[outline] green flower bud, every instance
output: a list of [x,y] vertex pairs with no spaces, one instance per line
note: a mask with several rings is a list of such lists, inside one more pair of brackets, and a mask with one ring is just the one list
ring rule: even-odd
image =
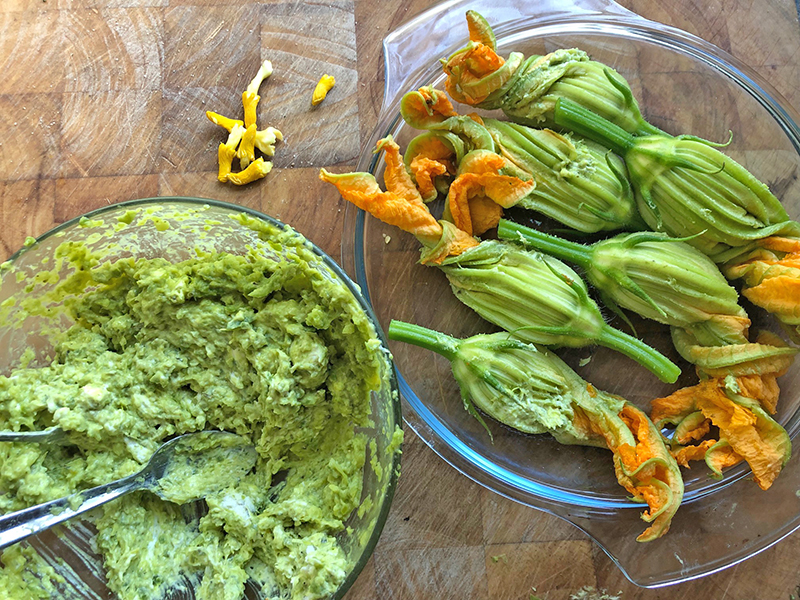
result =
[[745,311],[738,305],[738,293],[728,282],[713,261],[692,246],[661,233],[645,232],[620,235],[588,246],[567,241],[506,220],[501,220],[498,229],[500,239],[513,240],[581,266],[591,284],[598,289],[605,304],[626,319],[619,307],[631,310],[642,316],[671,326],[674,345],[683,358],[699,367],[708,374],[729,373],[738,375],[762,372],[762,362],[793,358],[797,350],[781,345],[750,343],[747,338],[749,320]]
[[390,339],[417,345],[441,354],[451,362],[453,374],[459,385],[465,408],[486,426],[476,408],[505,425],[527,433],[549,433],[560,443],[607,447],[614,453],[615,470],[619,481],[633,496],[650,503],[650,511],[642,517],[653,524],[637,540],[650,541],[665,533],[683,495],[683,484],[678,465],[667,449],[660,433],[646,415],[620,397],[597,390],[581,378],[554,354],[518,340],[507,333],[475,336],[461,340],[412,324],[392,321],[387,334]]
[[636,197],[639,212],[650,228],[677,237],[692,237],[687,241],[719,263],[725,262],[754,241],[774,235],[800,235],[800,224],[790,220],[780,202],[767,187],[740,165],[716,149],[713,144],[692,136],[669,137],[661,135],[634,137],[608,121],[569,101],[560,100],[555,112],[557,124],[606,146],[624,158]]
[[554,109],[559,98],[566,98],[602,116],[632,134],[648,134],[661,133],[658,129],[646,122],[626,80],[614,70],[604,64],[590,59],[584,51],[576,49],[561,49],[544,56],[530,56],[520,67],[506,86],[506,92],[499,107],[512,121],[533,126],[554,126]]
[[575,272],[557,259],[526,251],[514,245],[493,241],[485,241],[459,255],[447,258],[440,266],[447,276],[456,297],[484,318],[525,341],[547,345],[577,347],[599,344],[619,351],[640,363],[664,381],[675,382],[680,372],[677,366],[659,353],[639,340],[610,327],[605,322],[596,303],[589,298],[585,284]]
[[[627,131],[637,135],[660,133],[658,129],[645,121],[625,79],[607,65],[591,60],[584,51],[577,49],[560,49],[544,56],[531,56],[526,59],[519,52],[512,52],[504,62],[495,53],[494,35],[485,19],[468,14],[471,42],[442,62],[444,70],[448,76],[447,89],[457,101],[488,110],[501,109],[514,122],[537,127],[554,125],[553,111],[559,98],[567,98],[613,122]],[[469,60],[476,48],[481,48],[481,60],[473,67]],[[485,67],[492,59],[496,67],[492,70]]]
[[738,294],[722,274],[716,264],[701,252],[684,242],[659,233],[645,232],[618,235],[590,246],[575,243],[502,219],[498,229],[500,239],[515,240],[525,245],[574,263],[582,267],[589,282],[598,289],[609,306],[626,308],[646,318],[677,327],[689,327],[697,323],[702,323],[717,315],[729,315],[746,318],[746,312],[738,305]]
[[629,183],[623,161],[600,145],[573,135],[562,135],[547,129],[537,129],[487,118],[485,125],[492,135],[499,153],[507,159],[509,166],[503,171],[522,179],[536,179],[536,188],[517,205],[539,212],[572,228],[587,233],[631,227],[643,227],[636,211],[633,193]]

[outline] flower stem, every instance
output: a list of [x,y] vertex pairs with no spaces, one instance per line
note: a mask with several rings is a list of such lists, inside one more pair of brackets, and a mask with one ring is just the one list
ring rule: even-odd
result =
[[568,241],[501,218],[498,227],[498,238],[506,240],[520,242],[527,247],[531,247],[543,252],[585,268],[589,268],[591,261],[591,248],[577,243]]
[[621,353],[631,358],[652,372],[661,380],[667,383],[674,383],[681,373],[680,368],[658,351],[639,340],[609,326],[605,326],[598,337],[598,343]]
[[634,137],[623,129],[589,110],[565,98],[559,98],[556,103],[554,114],[554,121],[560,126],[577,133],[607,147],[617,153],[624,156],[634,144]]
[[404,342],[430,350],[439,354],[451,361],[455,358],[459,343],[456,339],[439,332],[417,325],[395,320],[392,320],[388,330],[388,337],[392,340]]

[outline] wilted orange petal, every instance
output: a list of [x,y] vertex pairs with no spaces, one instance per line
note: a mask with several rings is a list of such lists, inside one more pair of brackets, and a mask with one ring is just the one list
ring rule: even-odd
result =
[[[620,456],[629,472],[639,469],[652,459],[663,459],[659,461],[653,461],[644,469],[636,473],[635,489],[629,491],[647,501],[649,509],[644,518],[653,523],[637,538],[638,542],[653,539],[667,532],[672,517],[682,496],[683,484],[677,469],[673,473],[667,466],[665,462],[669,457],[660,434],[643,412],[632,405],[626,403],[619,415],[631,431],[636,439],[636,447],[632,450],[626,443],[619,447]],[[676,502],[676,506],[669,506],[669,502]]]
[[716,388],[718,384],[713,380],[707,380],[695,386],[687,387],[677,390],[672,394],[666,397],[658,398],[651,401],[651,418],[657,426],[664,421],[671,421],[677,418],[681,419],[698,409],[697,408],[695,398],[697,394],[702,394],[706,388]]
[[720,429],[721,437],[725,438],[736,453],[745,459],[751,467],[755,480],[762,489],[768,489],[782,469],[786,451],[780,440],[765,439],[757,427],[757,418],[752,412],[729,399],[721,389],[717,393],[697,398],[698,408]]
[[765,279],[755,287],[744,287],[743,293],[750,301],[771,313],[785,317],[800,318],[800,279],[789,276],[780,276]]
[[434,177],[444,175],[448,172],[448,164],[442,161],[432,159],[418,155],[411,162],[410,168],[420,194],[424,202],[429,202],[437,198],[438,192],[434,184]]
[[787,254],[800,253],[800,239],[796,238],[787,238],[776,236],[772,236],[761,240],[758,245],[769,250],[785,253]]
[[771,414],[775,414],[780,392],[776,377],[783,373],[776,374],[749,375],[738,377],[737,380],[740,390],[741,395],[757,400],[765,410]]
[[497,226],[503,214],[503,208],[492,200],[484,196],[477,196],[469,199],[469,211],[472,228],[472,235],[478,236]]
[[340,175],[331,174],[323,169],[320,173],[320,179],[336,186],[343,198],[388,224],[398,227],[416,236],[424,243],[435,244],[441,237],[441,227],[422,202],[416,203],[410,202],[394,193],[381,191],[374,177],[366,173],[351,173]]
[[706,440],[697,445],[680,447],[680,449],[671,451],[672,454],[680,466],[690,468],[689,461],[704,460],[707,452],[716,442],[716,440]]
[[740,455],[729,445],[716,445],[709,448],[704,459],[711,469],[719,473],[724,469],[737,465],[745,459]]
[[392,193],[403,199],[410,204],[418,205],[428,212],[418,191],[406,169],[399,151],[399,147],[390,136],[380,140],[376,146],[376,150],[384,150],[384,159],[386,166],[384,174],[384,181],[387,191]]

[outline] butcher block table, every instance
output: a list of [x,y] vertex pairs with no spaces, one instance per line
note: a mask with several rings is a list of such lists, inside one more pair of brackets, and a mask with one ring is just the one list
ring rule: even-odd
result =
[[[339,172],[351,170],[377,120],[383,90],[382,37],[432,4],[426,1],[255,2],[243,0],[0,0],[0,253],[4,259],[20,247],[27,236],[35,236],[83,212],[133,198],[173,195],[215,198],[256,209],[291,224],[333,256],[339,257],[345,203],[333,188],[318,181],[320,166]],[[693,582],[649,591],[630,584],[598,547],[577,529],[558,519],[497,496],[467,479],[442,461],[414,433],[407,431],[400,482],[386,527],[373,556],[346,598],[350,600],[421,599],[447,600],[600,598],[604,591],[623,600],[787,600],[800,596],[800,532],[741,565]],[[800,29],[797,0],[623,0],[623,5],[649,19],[685,29],[725,49],[761,73],[796,108],[800,108]],[[217,182],[217,146],[227,134],[204,118],[206,109],[238,117],[241,94],[264,58],[272,61],[275,72],[260,89],[259,128],[269,124],[283,131],[286,141],[278,144],[273,171],[263,180],[241,188]],[[335,76],[337,84],[323,103],[312,110],[310,99],[315,83],[325,72]]]

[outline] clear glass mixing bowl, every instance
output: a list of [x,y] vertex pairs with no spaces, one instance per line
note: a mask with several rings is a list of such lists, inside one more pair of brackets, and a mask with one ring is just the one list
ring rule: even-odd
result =
[[[770,185],[794,218],[800,218],[800,131],[798,114],[756,73],[723,51],[687,33],[646,20],[607,0],[537,1],[450,1],[429,10],[390,34],[384,41],[386,88],[379,124],[362,154],[358,170],[373,172],[380,182],[384,166],[372,152],[376,140],[391,133],[402,148],[417,133],[399,119],[399,100],[405,92],[430,84],[443,90],[444,78],[438,60],[463,47],[467,38],[465,11],[470,8],[480,11],[494,28],[501,56],[513,51],[540,55],[558,48],[578,47],[620,72],[629,82],[647,120],[670,133],[689,133],[713,140],[733,139],[725,151]],[[643,505],[631,502],[614,477],[610,453],[591,448],[561,446],[547,436],[527,436],[491,422],[495,443],[464,409],[447,361],[419,348],[395,343],[389,345],[394,355],[408,424],[443,458],[467,476],[495,492],[570,521],[596,540],[633,583],[653,587],[689,580],[728,567],[763,550],[800,527],[800,461],[793,457],[770,491],[759,490],[744,463],[727,471],[722,481],[711,480],[702,462],[685,472],[686,496],[667,536],[643,545],[634,540],[646,525],[639,518]],[[342,264],[361,287],[385,328],[391,319],[405,320],[461,337],[490,330],[490,326],[455,299],[442,272],[419,264],[419,244],[414,238],[349,206],[343,235]],[[598,387],[625,397],[647,411],[651,400],[674,390],[631,361],[607,349],[579,349],[559,352],[583,377]],[[800,366],[799,362],[779,381],[782,390],[778,419],[794,438],[800,426]],[[679,362],[665,326],[636,320],[637,332],[649,343]],[[747,305],[754,329],[778,327],[764,312]],[[680,386],[697,383],[690,365],[684,366]],[[513,217],[547,228],[535,215],[519,211]],[[455,106],[463,114],[474,109]]]
[[[0,304],[19,294],[42,296],[53,289],[57,282],[38,285],[31,291],[25,289],[42,268],[49,269],[56,263],[53,258],[58,247],[68,241],[82,242],[93,251],[102,253],[105,261],[131,256],[146,258],[162,257],[174,262],[195,257],[195,249],[244,254],[262,238],[277,257],[283,252],[282,246],[230,217],[243,214],[265,222],[279,231],[287,227],[273,218],[243,207],[205,199],[165,197],[120,203],[94,211],[55,228],[18,252],[3,265],[0,287]],[[362,490],[363,510],[354,511],[346,523],[350,530],[336,535],[345,552],[349,569],[345,579],[333,597],[342,598],[355,581],[372,553],[387,518],[399,472],[400,454],[388,451],[396,426],[401,424],[400,402],[390,356],[386,350],[380,390],[371,397],[372,426],[359,429],[377,444],[367,451]],[[29,539],[31,545],[65,577],[64,589],[59,591],[61,597],[116,598],[104,585],[102,558],[92,550],[93,527],[76,519],[65,529],[48,531]],[[13,308],[0,328],[0,373],[7,373],[17,365],[26,348],[33,348],[37,357],[30,365],[48,364],[53,324],[59,331],[68,328],[72,322],[65,317],[54,323],[38,317],[27,317],[19,325]],[[385,349],[386,341],[369,304],[365,301],[358,288],[334,261],[311,242],[306,243],[318,258],[317,268],[323,276],[348,288],[372,323]],[[169,597],[178,600],[190,600],[194,594],[176,589]],[[266,597],[248,583],[246,598],[254,600]],[[379,469],[370,468],[370,459],[377,461]],[[120,218],[133,225],[120,228]],[[203,510],[199,502],[190,510]],[[63,276],[72,268],[64,266]]]

